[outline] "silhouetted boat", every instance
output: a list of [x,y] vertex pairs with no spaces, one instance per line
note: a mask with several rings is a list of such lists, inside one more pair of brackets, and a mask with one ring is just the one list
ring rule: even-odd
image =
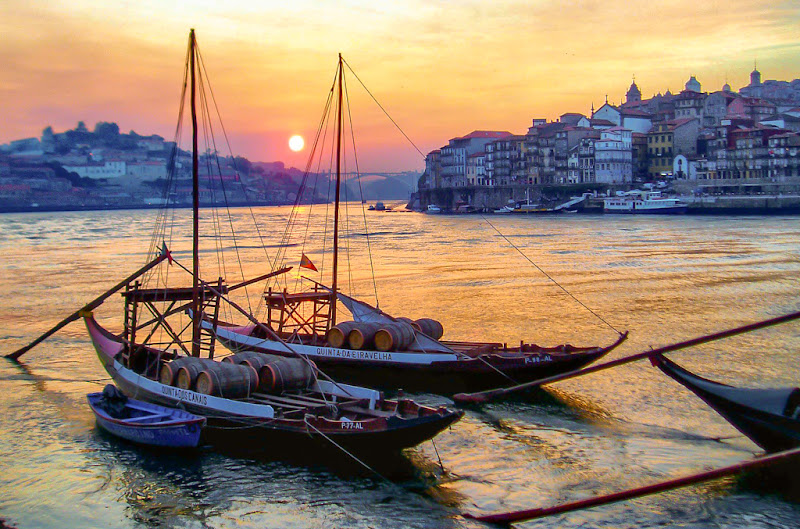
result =
[[659,353],[651,357],[654,364],[666,374],[683,385],[699,397],[738,430],[767,452],[778,452],[800,446],[800,388],[759,389],[739,388],[722,384],[697,376]]

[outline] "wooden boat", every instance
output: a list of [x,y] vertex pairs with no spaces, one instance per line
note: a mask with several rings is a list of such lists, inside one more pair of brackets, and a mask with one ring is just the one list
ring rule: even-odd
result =
[[124,439],[137,443],[156,446],[177,448],[184,447],[196,447],[200,439],[201,430],[206,423],[206,419],[178,409],[159,406],[146,402],[127,398],[112,385],[107,385],[103,392],[93,393],[86,396],[99,426],[110,433]]
[[[330,157],[336,160],[336,181],[332,228],[333,234],[324,238],[331,241],[332,266],[330,287],[310,278],[311,288],[267,288],[264,292],[266,319],[242,324],[221,318],[209,317],[202,322],[203,327],[233,352],[251,351],[286,356],[302,355],[330,374],[355,382],[395,389],[399,388],[444,394],[525,382],[580,368],[602,357],[625,340],[627,334],[621,333],[616,341],[607,347],[562,345],[546,347],[524,342],[511,346],[504,343],[442,340],[444,329],[440,323],[429,318],[412,319],[393,316],[363,301],[342,293],[339,288],[340,214],[340,201],[342,150],[340,137],[336,136]],[[343,112],[341,90],[338,107],[329,101],[325,108],[332,116],[336,112],[336,130],[341,133],[342,115],[350,116],[349,109]],[[304,203],[299,195],[280,248],[291,247],[289,239],[296,213]],[[343,61],[340,55],[336,82],[342,87]],[[300,267],[318,271],[303,254]],[[344,308],[351,316],[344,322]],[[304,181],[300,190],[311,188]],[[314,150],[322,158],[323,148]],[[311,160],[307,167],[320,166]],[[436,206],[428,205],[429,213]]]
[[[271,273],[231,286],[221,279],[211,284],[201,281],[199,269],[199,186],[197,121],[195,111],[196,77],[206,71],[197,64],[201,61],[193,30],[190,34],[184,87],[191,87],[193,212],[192,269],[184,268],[165,246],[154,259],[80,312],[102,365],[122,392],[147,402],[174,408],[180,407],[208,420],[202,436],[206,441],[227,448],[249,451],[267,451],[275,455],[298,451],[310,454],[343,449],[358,458],[398,451],[429,439],[458,420],[464,412],[420,405],[408,399],[386,400],[379,391],[333,382],[306,359],[295,357],[289,372],[300,364],[299,375],[284,377],[281,370],[258,372],[251,362],[221,362],[214,358],[214,339],[199,324],[205,312],[218,315],[224,302],[252,320],[250,314],[227,296],[231,292],[275,274]],[[123,288],[124,314],[123,333],[110,333],[96,321],[92,311],[112,293]],[[139,279],[157,281],[166,276],[172,281],[177,272],[144,275],[167,261],[188,272],[192,287],[160,286],[146,288]],[[191,313],[191,322],[180,321],[186,311]],[[207,101],[208,94],[201,94],[201,101]],[[200,86],[207,86],[207,79],[202,79]]]
[[759,389],[739,388],[719,383],[697,376],[659,353],[651,356],[652,361],[659,369],[694,393],[738,430],[767,452],[777,452],[800,447],[800,388]]
[[[270,354],[291,355],[293,351],[306,356],[330,374],[347,380],[361,382],[368,381],[373,385],[446,394],[508,385],[510,381],[521,383],[579,369],[604,356],[625,340],[626,334],[607,347],[576,347],[569,345],[550,347],[527,344],[511,347],[501,343],[481,343],[438,340],[409,325],[411,341],[401,349],[354,348],[349,342],[342,341],[340,328],[356,335],[364,328],[364,333],[377,334],[382,328],[391,329],[395,326],[408,324],[368,305],[340,293],[337,297],[355,316],[355,321],[333,326],[325,333],[290,333],[280,329],[287,326],[285,316],[300,303],[329,302],[330,295],[322,290],[314,298],[314,293],[284,294],[268,294],[267,300],[273,306],[278,305],[284,320],[270,321],[272,330],[276,329],[274,336],[258,325],[237,326],[219,321],[215,328],[211,321],[202,322],[205,327],[213,330],[218,340],[233,352],[256,351]],[[279,335],[291,341],[290,345],[273,337]]]

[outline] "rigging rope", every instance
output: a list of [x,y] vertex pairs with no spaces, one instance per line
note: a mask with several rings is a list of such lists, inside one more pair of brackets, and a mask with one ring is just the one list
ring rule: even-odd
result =
[[342,59],[344,63],[359,82],[364,89],[378,106],[382,110],[386,116],[417,151],[424,159],[425,155],[414,143],[377,100],[373,94],[369,90],[354,71],[347,61]]
[[480,217],[493,229],[513,248],[532,265],[553,283],[580,305],[592,314],[616,333],[622,335],[623,333],[618,330],[593,310],[590,308],[577,298],[533,261],[518,247],[501,232],[483,215]]

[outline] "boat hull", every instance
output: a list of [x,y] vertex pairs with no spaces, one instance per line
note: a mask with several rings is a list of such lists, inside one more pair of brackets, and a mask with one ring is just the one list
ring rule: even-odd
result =
[[320,369],[336,378],[386,389],[400,389],[448,395],[466,391],[475,391],[531,381],[578,369],[598,360],[617,346],[624,338],[605,348],[590,348],[578,349],[568,346],[521,354],[504,353],[499,351],[495,354],[483,354],[472,357],[460,356],[454,353],[427,353],[416,351],[376,351],[343,349],[297,344],[286,345],[277,341],[262,339],[236,332],[236,328],[219,324],[215,331],[218,340],[233,352],[252,351],[289,357],[301,354],[315,362]]
[[[277,454],[302,452],[307,455],[328,453],[343,448],[360,458],[368,458],[413,447],[431,438],[461,418],[464,412],[438,408],[424,408],[418,415],[402,417],[388,413],[383,417],[360,421],[331,420],[321,415],[307,414],[298,418],[284,418],[276,416],[271,406],[215,397],[162,384],[124,367],[115,357],[124,348],[119,339],[98,325],[90,316],[85,321],[100,361],[119,389],[127,396],[163,406],[183,409],[193,414],[206,418],[207,423],[202,433],[202,441],[222,448],[251,453],[266,452]],[[398,401],[399,408],[405,401]]]
[[683,214],[687,212],[688,206],[682,206],[650,208],[634,209],[612,208],[604,208],[604,213],[611,214],[629,214],[668,215]]
[[[788,405],[790,399],[797,398],[796,390],[790,388],[774,390],[738,389],[697,376],[661,355],[653,356],[653,361],[659,369],[694,393],[738,430],[767,452],[777,452],[793,448],[800,447],[800,422],[795,411],[791,410],[789,416],[783,411]],[[758,407],[746,404],[749,401],[763,403]]]
[[196,447],[199,442],[205,419],[201,417],[191,417],[185,412],[178,412],[181,416],[176,415],[174,410],[137,401],[131,401],[141,407],[147,407],[154,413],[166,416],[167,420],[146,424],[135,424],[124,419],[115,418],[102,410],[96,403],[102,395],[98,393],[88,395],[88,400],[95,415],[98,426],[104,430],[118,437],[136,443],[154,446],[178,448],[189,447]]

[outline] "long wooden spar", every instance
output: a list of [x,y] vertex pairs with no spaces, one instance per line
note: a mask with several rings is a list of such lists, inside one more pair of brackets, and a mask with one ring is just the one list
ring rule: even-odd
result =
[[627,500],[678,488],[739,473],[756,468],[771,465],[792,458],[800,456],[800,447],[772,454],[720,468],[653,484],[597,497],[580,500],[546,508],[536,508],[482,515],[477,515],[466,513],[462,515],[467,518],[500,525],[508,525],[512,523],[564,513]]
[[28,345],[12,353],[5,355],[9,359],[15,360],[56,332],[70,323],[79,319],[84,312],[93,310],[104,302],[108,298],[115,293],[123,288],[129,283],[142,275],[169,257],[169,253],[165,250],[160,255],[104,293],[93,300],[60,322],[48,331]]
[[460,393],[453,396],[454,402],[465,403],[483,403],[510,394],[531,388],[572,378],[614,367],[649,357],[655,354],[660,354],[687,348],[701,344],[768,327],[795,320],[800,319],[800,311],[715,333],[654,349],[593,366],[509,387],[493,389],[472,393]]

